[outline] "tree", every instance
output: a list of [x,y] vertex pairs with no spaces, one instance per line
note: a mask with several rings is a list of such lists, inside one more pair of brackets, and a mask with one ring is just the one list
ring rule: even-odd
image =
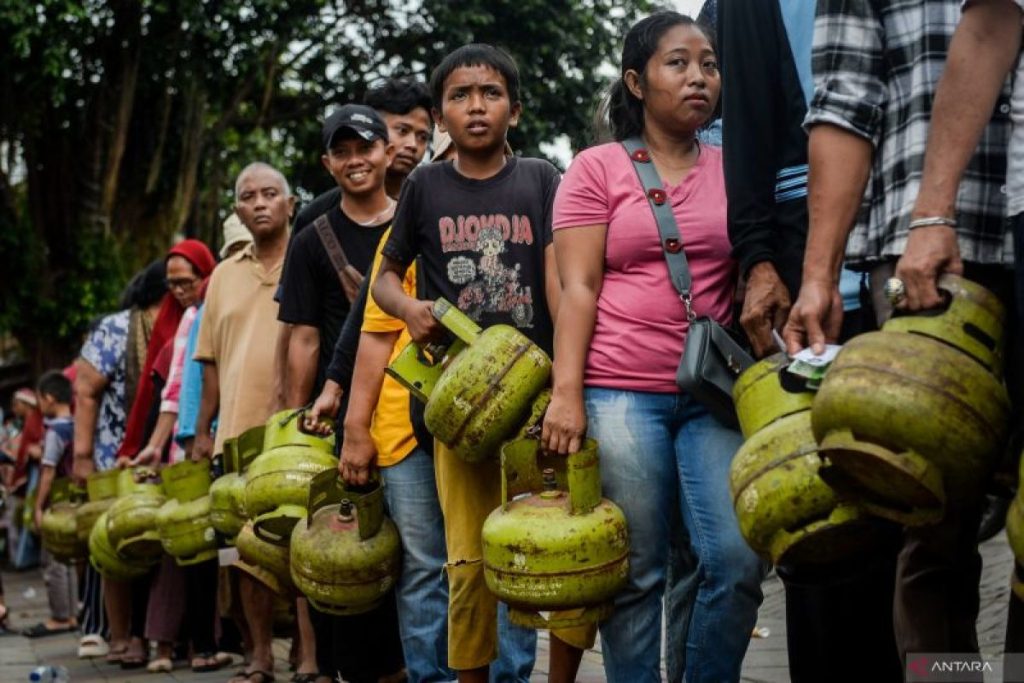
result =
[[0,94],[7,105],[0,110],[0,261],[8,268],[0,284],[0,328],[14,332],[36,368],[65,363],[90,318],[111,309],[129,273],[166,250],[177,234],[196,235],[216,245],[220,221],[230,208],[234,175],[257,157],[278,165],[296,186],[317,192],[331,182],[319,167],[319,123],[329,105],[358,100],[372,82],[391,75],[425,75],[449,49],[470,41],[500,44],[516,57],[522,71],[525,116],[512,137],[513,146],[529,155],[564,132],[576,147],[585,143],[589,117],[600,91],[599,67],[615,60],[625,24],[650,7],[646,0],[615,4],[609,0],[470,0],[458,3],[424,0],[418,5],[391,0],[49,0],[34,3],[0,0],[0,38],[9,48],[0,55]]

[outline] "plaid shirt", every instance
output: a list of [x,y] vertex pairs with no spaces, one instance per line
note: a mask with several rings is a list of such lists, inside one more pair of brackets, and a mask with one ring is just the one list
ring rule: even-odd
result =
[[[898,258],[905,250],[911,211],[919,190],[934,94],[944,66],[949,43],[961,15],[959,0],[819,0],[815,28],[813,58],[815,93],[804,125],[832,124],[872,141],[875,150],[872,172],[861,213],[847,243],[847,264],[862,270],[882,261]],[[957,204],[961,257],[966,261],[993,264],[1013,263],[1012,240],[1005,221],[1006,150],[1009,138],[1009,87],[1002,94],[990,123],[960,185]]]

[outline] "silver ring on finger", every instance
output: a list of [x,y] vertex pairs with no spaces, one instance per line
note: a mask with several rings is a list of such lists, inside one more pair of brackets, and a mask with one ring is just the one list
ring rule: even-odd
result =
[[884,282],[883,293],[892,306],[897,307],[906,299],[906,285],[902,279],[895,277],[890,277]]

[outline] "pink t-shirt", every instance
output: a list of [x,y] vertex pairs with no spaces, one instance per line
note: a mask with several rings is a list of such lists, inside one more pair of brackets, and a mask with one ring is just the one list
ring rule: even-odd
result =
[[[584,150],[574,160],[560,184],[554,203],[553,230],[607,224],[604,279],[597,303],[596,325],[585,365],[585,385],[657,393],[678,393],[675,379],[688,325],[684,307],[671,281],[652,211],[629,157],[620,143],[609,143]],[[726,197],[720,148],[703,144],[697,163],[678,186],[665,186],[678,223],[693,282],[693,305],[696,316],[707,315],[722,323],[730,323],[736,274],[726,224]]]

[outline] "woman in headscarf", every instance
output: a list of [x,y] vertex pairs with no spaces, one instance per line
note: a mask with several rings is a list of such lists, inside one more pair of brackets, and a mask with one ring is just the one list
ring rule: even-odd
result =
[[[144,363],[127,422],[125,437],[118,451],[118,465],[122,467],[130,465],[143,449],[155,424],[159,405],[159,391],[155,382],[156,370],[161,358],[165,358],[165,368],[177,329],[185,310],[196,301],[201,282],[209,276],[216,264],[213,255],[204,243],[189,238],[177,244],[168,253],[164,261],[167,292],[164,296],[149,336]],[[131,594],[130,639],[128,649],[121,658],[122,668],[132,668],[146,665],[146,650],[143,642],[149,589],[149,577],[132,581],[129,589]],[[166,368],[161,376],[166,379]]]
[[125,389],[123,393],[124,408],[125,417],[131,410],[146,360],[148,346],[155,320],[167,291],[165,259],[156,259],[130,281],[122,297],[122,309],[131,310],[128,325],[128,338],[125,350]]
[[165,345],[172,342],[185,309],[197,299],[199,285],[212,271],[216,264],[213,254],[205,244],[198,240],[188,239],[177,244],[169,251],[165,261],[165,279],[168,291],[164,296],[150,335],[144,364],[138,382],[127,424],[125,438],[118,452],[119,461],[127,462],[141,451],[147,439],[146,426],[155,400],[152,371],[159,354]]

